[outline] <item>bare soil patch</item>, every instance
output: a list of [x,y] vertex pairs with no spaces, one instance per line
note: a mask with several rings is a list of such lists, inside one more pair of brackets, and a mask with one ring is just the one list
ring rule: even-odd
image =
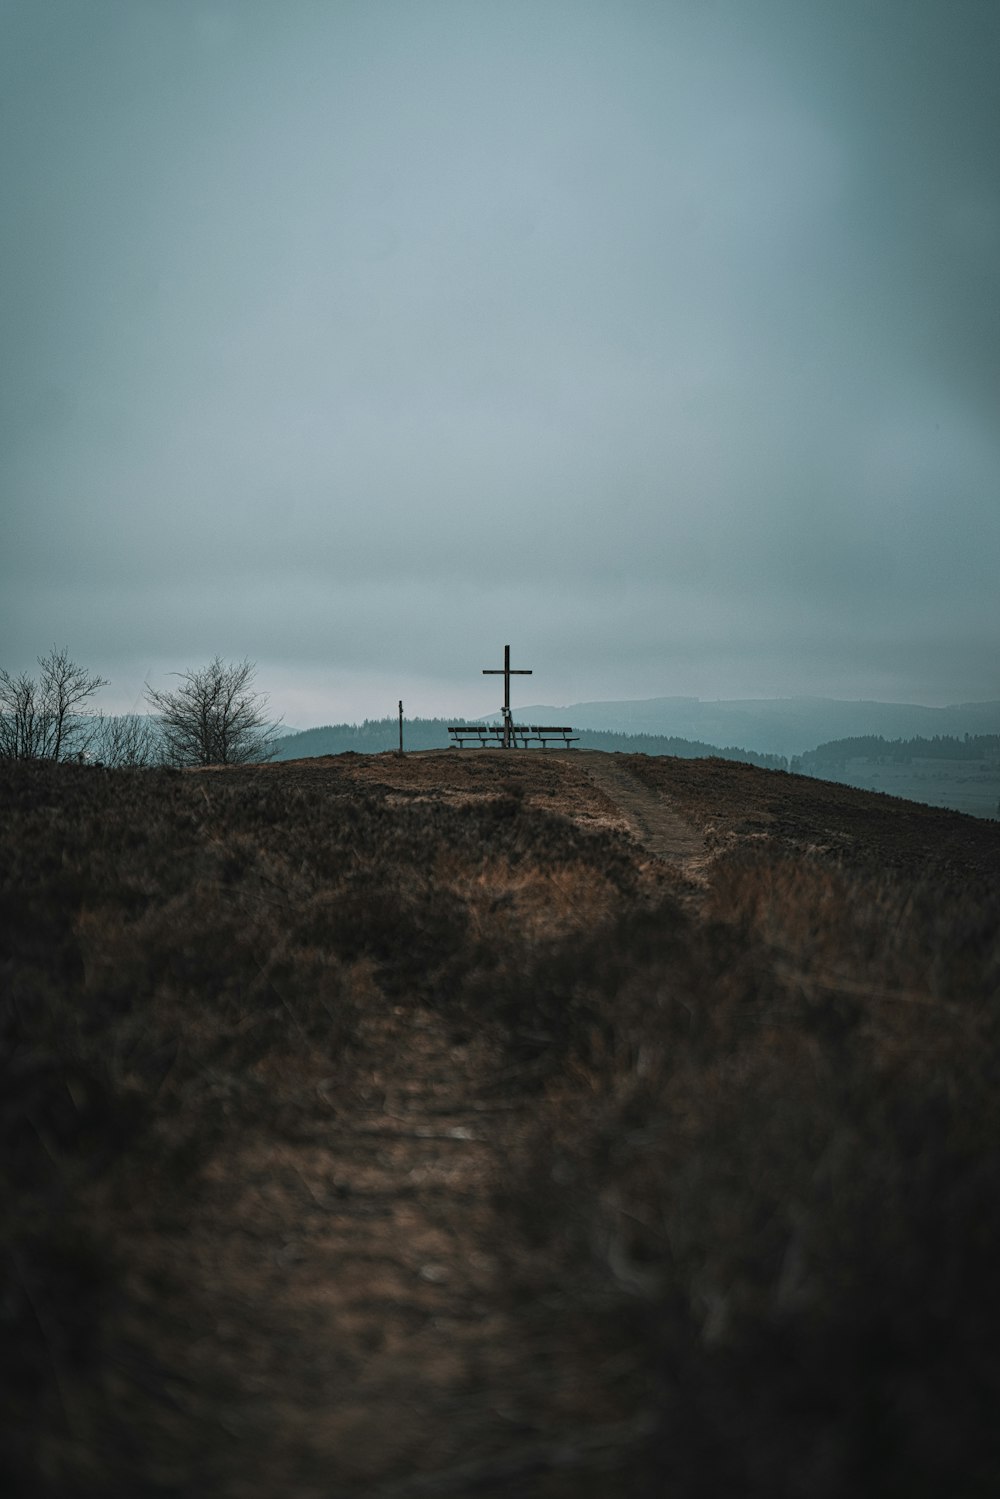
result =
[[670,804],[669,793],[662,785],[654,787],[640,779],[615,757],[592,751],[583,751],[580,756],[592,781],[620,811],[628,828],[643,846],[657,857],[681,866],[688,877],[703,879],[709,856],[705,839],[697,828],[688,821]]

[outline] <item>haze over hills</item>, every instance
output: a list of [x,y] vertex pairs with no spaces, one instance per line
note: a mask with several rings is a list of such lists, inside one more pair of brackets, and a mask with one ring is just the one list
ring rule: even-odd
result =
[[697,698],[665,697],[639,700],[584,702],[564,706],[536,705],[515,708],[515,717],[524,722],[572,723],[573,727],[673,736],[722,745],[736,745],[762,754],[799,755],[826,741],[862,735],[881,735],[887,739],[1000,733],[1000,701],[932,707],[916,704],[808,698],[703,701]]

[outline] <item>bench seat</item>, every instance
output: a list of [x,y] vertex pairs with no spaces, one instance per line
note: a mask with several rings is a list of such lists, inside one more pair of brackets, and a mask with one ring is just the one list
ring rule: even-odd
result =
[[[513,746],[523,748],[533,741],[537,742],[543,749],[559,742],[568,749],[577,739],[570,726],[521,725],[514,724],[511,728]],[[451,725],[447,730],[457,743],[457,747],[464,748],[464,741],[471,741],[481,747],[503,744],[504,725]]]

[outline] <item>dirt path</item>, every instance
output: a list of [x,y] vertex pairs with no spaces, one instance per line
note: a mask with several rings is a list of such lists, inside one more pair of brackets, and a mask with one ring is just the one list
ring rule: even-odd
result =
[[[536,1499],[594,1499],[614,1490],[654,1423],[649,1382],[624,1336],[569,1299],[562,1288],[587,1274],[596,1250],[536,1244],[531,1216],[540,1124],[575,1081],[540,1090],[509,1037],[412,995],[395,1004],[373,977],[370,995],[354,993],[359,1016],[350,1059],[317,1060],[313,1042],[282,1054],[274,1108],[205,1144],[203,1184],[178,1219],[161,1216],[155,1203],[123,1202],[117,1238],[134,1273],[129,1289],[134,1318],[116,1391],[119,1446],[135,1442],[134,1468],[169,1493],[209,1492],[221,1499],[415,1499],[419,1496],[527,1493]],[[463,800],[518,791],[587,828],[624,827],[653,855],[693,872],[704,852],[700,839],[661,797],[603,755],[503,760],[490,756],[350,761],[271,772],[316,797],[371,783],[395,797]],[[563,887],[538,931],[556,931],[567,910]],[[210,809],[215,792],[209,780],[201,797]],[[282,1114],[280,1097],[297,1101]]]
[[709,858],[704,839],[698,831],[668,805],[666,797],[643,784],[637,777],[607,754],[586,750],[577,752],[576,758],[583,764],[592,783],[617,806],[634,837],[650,852],[662,859],[680,865],[688,877],[699,882],[703,879]]
[[[176,1405],[178,1478],[195,1468],[219,1499],[329,1499],[329,1495],[384,1499],[443,1494],[505,1494],[529,1477],[533,1495],[576,1492],[572,1476],[599,1462],[612,1469],[635,1443],[635,1412],[593,1375],[589,1350],[550,1313],[511,1293],[510,1260],[518,1238],[502,1207],[505,1163],[534,1105],[518,1096],[516,1076],[498,1089],[500,1060],[478,1039],[455,1038],[440,1015],[401,1006],[382,1035],[366,1080],[346,1099],[320,1086],[313,1118],[288,1141],[269,1132],[225,1146],[209,1167],[209,1187],[183,1237],[167,1240],[154,1231],[142,1257],[157,1268],[159,1311],[175,1322],[172,1364],[189,1375],[169,1392]],[[163,1284],[174,1287],[171,1306],[162,1305]]]

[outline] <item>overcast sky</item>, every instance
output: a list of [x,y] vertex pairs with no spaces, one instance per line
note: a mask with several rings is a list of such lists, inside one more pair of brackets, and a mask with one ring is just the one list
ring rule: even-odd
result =
[[684,694],[710,698],[816,694],[939,703],[1000,698],[997,595],[1000,546],[1000,3],[986,0],[658,0],[0,0],[0,464],[0,665],[19,670],[54,643],[111,679],[107,707],[141,707],[142,685],[220,655],[258,661],[258,684],[295,727],[380,714],[484,713],[497,708],[503,643],[535,674],[514,703]]

